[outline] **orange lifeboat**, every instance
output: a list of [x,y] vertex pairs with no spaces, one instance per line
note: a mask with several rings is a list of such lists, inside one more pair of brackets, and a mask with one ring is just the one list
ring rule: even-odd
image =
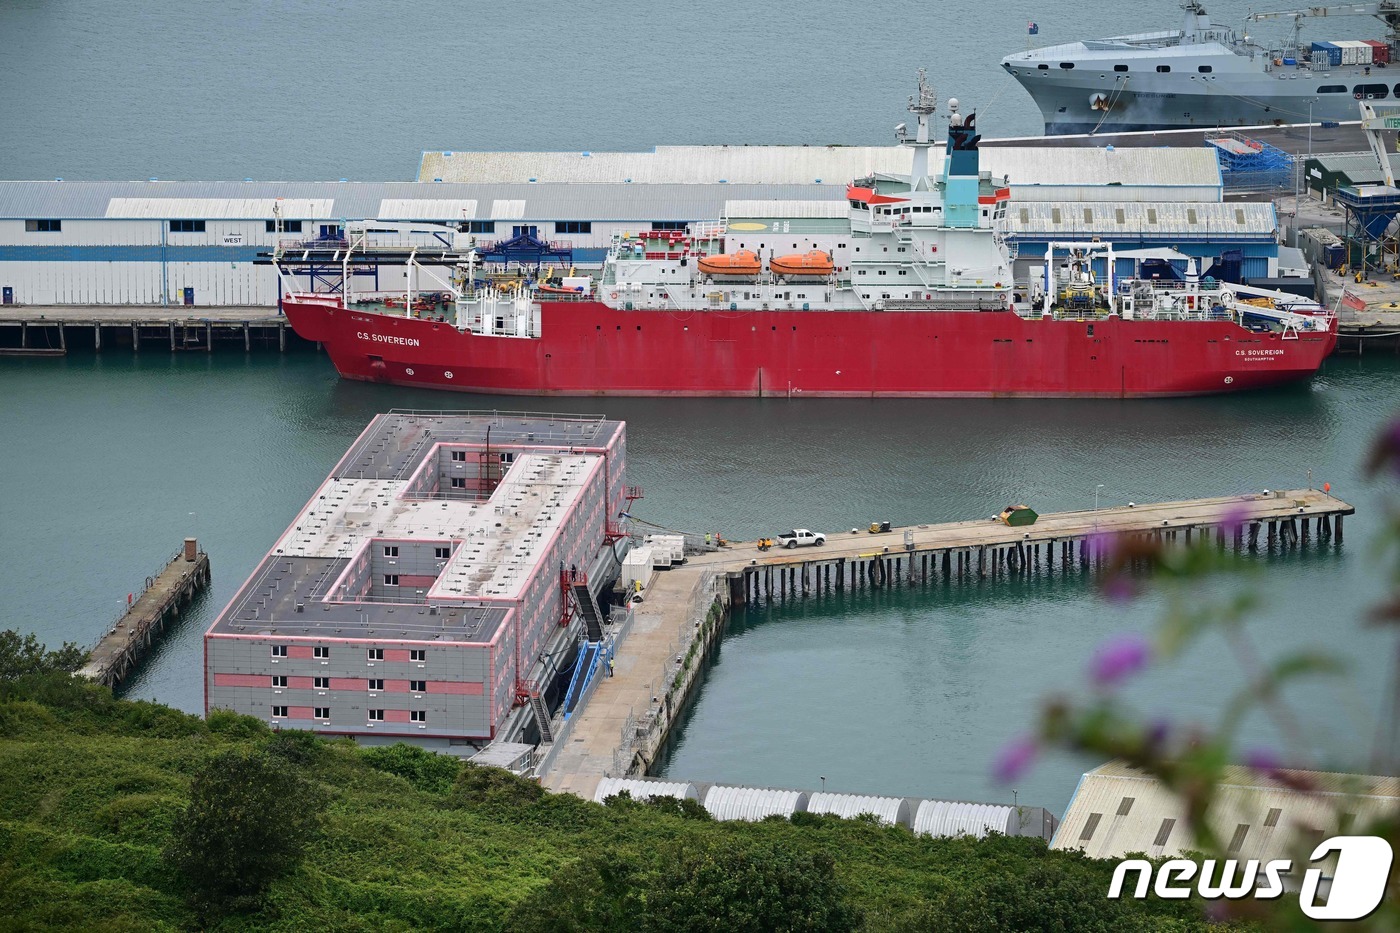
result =
[[775,275],[787,277],[825,277],[831,274],[834,268],[833,261],[829,255],[819,250],[811,250],[805,253],[786,255],[772,258],[769,263],[770,271]]
[[755,277],[761,270],[761,260],[753,251],[740,250],[730,254],[718,254],[700,257],[697,264],[702,273],[709,275]]

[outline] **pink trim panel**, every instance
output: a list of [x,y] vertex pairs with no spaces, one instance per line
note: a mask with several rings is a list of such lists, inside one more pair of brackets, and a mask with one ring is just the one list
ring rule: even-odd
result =
[[428,587],[436,582],[437,577],[432,575],[411,575],[401,574],[399,577],[399,583],[400,587]]
[[385,660],[391,662],[406,662],[410,661],[410,651],[399,649],[385,649]]
[[349,678],[330,678],[330,688],[336,690],[366,690],[368,685],[367,679]]
[[288,708],[288,719],[313,719],[314,707],[309,707],[292,706]]
[[312,689],[314,685],[314,678],[307,676],[288,676],[287,681],[288,689]]
[[408,710],[404,710],[386,709],[384,712],[385,722],[405,723],[410,721]]
[[479,682],[448,682],[430,681],[426,684],[428,693],[439,694],[478,696],[484,694],[484,684]]
[[214,686],[239,687],[271,687],[271,678],[267,675],[235,674],[228,673],[214,673]]
[[313,657],[313,648],[304,646],[288,646],[288,657],[295,658],[301,658],[305,659]]
[[409,692],[410,681],[406,680],[384,680],[384,688],[386,692],[404,693]]

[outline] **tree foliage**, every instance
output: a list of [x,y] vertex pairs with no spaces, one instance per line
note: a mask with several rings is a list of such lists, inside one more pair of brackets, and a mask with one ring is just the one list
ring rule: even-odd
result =
[[191,781],[189,806],[175,824],[165,859],[181,873],[199,902],[220,908],[245,906],[256,902],[270,882],[294,869],[319,827],[323,803],[321,791],[284,763],[259,751],[231,750],[212,758]]
[[2,630],[0,634],[0,681],[16,680],[21,677],[58,672],[72,674],[84,665],[88,653],[73,643],[64,643],[60,649],[50,651],[31,633],[23,636],[12,630]]

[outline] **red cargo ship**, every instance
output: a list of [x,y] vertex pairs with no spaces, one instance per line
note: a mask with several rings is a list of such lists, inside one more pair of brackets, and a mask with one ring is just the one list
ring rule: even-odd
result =
[[[937,105],[922,78],[909,109],[918,117],[910,175],[864,178],[848,187],[851,254],[842,260],[808,253],[765,257],[738,247],[723,223],[615,239],[598,282],[570,280],[543,293],[477,286],[477,254],[466,250],[436,257],[457,271],[427,303],[410,288],[393,296],[287,292],[282,307],[299,336],[322,344],[342,376],[353,379],[482,393],[552,395],[925,397],[1136,397],[1208,394],[1270,386],[1311,376],[1335,346],[1336,316],[1295,296],[1216,282],[1188,271],[1183,281],[1115,279],[1112,245],[1098,242],[1051,244],[1044,281],[1012,285],[1012,256],[999,229],[1010,194],[1005,184],[979,174],[975,117],[952,111],[942,173],[929,176],[929,120]],[[347,267],[375,250],[366,232],[351,232],[352,241],[326,260]],[[278,263],[309,256],[304,243]]]

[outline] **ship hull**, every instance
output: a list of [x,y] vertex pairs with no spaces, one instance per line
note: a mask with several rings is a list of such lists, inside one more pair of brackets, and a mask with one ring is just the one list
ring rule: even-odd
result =
[[1089,322],[1022,318],[1013,312],[905,311],[623,311],[592,301],[541,302],[541,338],[516,338],[463,333],[446,323],[343,309],[328,301],[287,299],[283,309],[298,335],[321,344],[344,379],[488,394],[585,396],[828,397],[1147,397],[1199,395],[1269,387],[1310,377],[1335,345],[1336,332],[1307,334],[1297,339],[1251,332],[1229,321],[1125,321],[1115,317]]

